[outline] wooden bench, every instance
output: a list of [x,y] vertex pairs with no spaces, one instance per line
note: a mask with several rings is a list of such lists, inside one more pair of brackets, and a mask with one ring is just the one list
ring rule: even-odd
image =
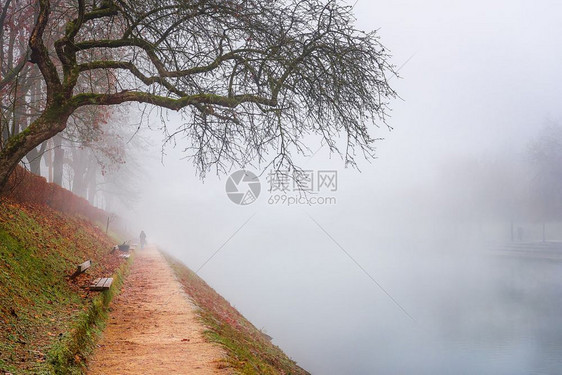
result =
[[88,260],[77,266],[77,271],[75,272],[79,273],[77,274],[85,272],[87,269],[91,267],[91,260]]
[[90,290],[95,291],[99,291],[108,290],[113,282],[113,278],[96,278],[90,286]]
[[84,272],[89,268],[91,267],[91,260],[88,260],[77,266],[77,270],[69,277],[72,279],[76,278],[79,275]]
[[124,243],[120,245],[117,245],[118,249],[122,252],[128,252],[130,248],[130,245],[126,243]]

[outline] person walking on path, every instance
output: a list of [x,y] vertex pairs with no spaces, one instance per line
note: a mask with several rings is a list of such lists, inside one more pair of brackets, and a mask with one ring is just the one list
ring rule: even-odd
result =
[[141,249],[143,249],[146,243],[146,235],[144,231],[142,230],[141,229],[140,237],[140,241]]

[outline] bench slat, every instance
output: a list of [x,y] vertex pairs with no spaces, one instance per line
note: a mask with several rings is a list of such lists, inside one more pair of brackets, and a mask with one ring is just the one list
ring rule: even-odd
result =
[[109,289],[113,281],[113,278],[99,278],[94,280],[90,287],[90,290],[96,291],[100,291]]
[[107,278],[103,286],[105,288],[109,289],[113,281],[113,278]]

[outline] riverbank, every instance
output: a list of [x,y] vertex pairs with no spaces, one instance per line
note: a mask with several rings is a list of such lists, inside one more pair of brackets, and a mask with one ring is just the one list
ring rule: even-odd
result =
[[225,363],[237,373],[244,374],[282,374],[305,375],[309,373],[298,365],[295,361],[291,359],[278,347],[271,342],[271,338],[259,330],[243,316],[203,280],[181,262],[168,254],[164,253],[164,257],[170,265],[186,293],[198,307],[197,313],[201,322],[206,326],[205,336],[209,341],[220,345],[225,349],[227,356]]

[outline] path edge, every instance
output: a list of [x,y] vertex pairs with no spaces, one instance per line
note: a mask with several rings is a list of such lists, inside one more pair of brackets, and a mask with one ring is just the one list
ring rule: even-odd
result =
[[203,333],[205,341],[218,345],[226,352],[227,358],[216,362],[218,369],[227,369],[236,374],[260,375],[271,374],[310,375],[310,373],[301,367],[278,347],[271,342],[272,338],[257,328],[250,322],[235,308],[231,304],[185,264],[173,255],[157,247],[157,251],[161,254],[172,270],[175,277],[179,282],[183,291],[196,308],[196,313],[200,321],[206,329]]

